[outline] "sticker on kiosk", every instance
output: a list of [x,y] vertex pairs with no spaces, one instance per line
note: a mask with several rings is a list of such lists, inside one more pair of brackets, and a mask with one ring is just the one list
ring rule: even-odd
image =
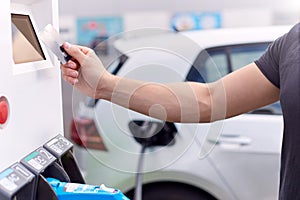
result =
[[52,139],[44,145],[44,148],[48,150],[51,153],[57,158],[61,157],[63,155],[68,151],[72,149],[73,145],[73,144],[64,137],[62,135],[58,135]]
[[15,163],[10,167],[6,169],[0,173],[0,193],[5,193],[7,197],[8,196],[14,194],[26,185],[33,181],[33,180],[35,176],[19,163]]
[[21,163],[25,166],[29,168],[32,172],[38,175],[39,174],[44,171],[47,167],[53,163],[56,159],[54,156],[45,149],[42,147],[40,147],[21,160]]

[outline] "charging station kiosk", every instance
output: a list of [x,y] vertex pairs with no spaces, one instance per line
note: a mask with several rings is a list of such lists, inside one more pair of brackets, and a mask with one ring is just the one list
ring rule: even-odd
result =
[[[58,0],[5,0],[1,2],[0,11],[0,43],[1,47],[0,72],[0,153],[0,198],[3,199],[36,199],[35,189],[39,174],[35,174],[24,165],[26,159],[29,155],[34,159],[33,154],[37,153],[45,154],[46,150],[42,146],[50,140],[59,134],[63,134],[63,125],[61,87],[60,70],[58,60],[48,52],[44,45],[40,40],[38,32],[48,24],[52,24],[58,29]],[[52,155],[53,159],[49,159],[49,165],[55,163],[57,159]],[[41,170],[46,170],[48,166],[45,164],[45,169],[41,168]],[[16,194],[22,194],[17,198]],[[23,195],[24,191],[27,195]]]
[[51,57],[48,51],[39,39],[38,32],[41,28],[49,23],[58,26],[58,8],[57,1],[47,0],[5,0],[1,2],[0,11],[0,43],[1,47],[0,72],[0,101],[3,105],[0,109],[1,120],[0,129],[0,164],[0,170],[3,169],[45,143],[58,134],[63,134],[62,104],[61,97],[61,86],[59,63],[53,56]]
[[59,64],[54,57],[50,57],[49,53],[39,39],[38,32],[42,27],[49,23],[58,26],[58,5],[57,1],[47,0],[5,0],[1,2],[0,11],[0,43],[1,47],[0,72],[0,101],[3,105],[0,109],[1,120],[0,129],[0,164],[0,170],[3,169],[40,146],[59,133],[63,133],[60,72]]
[[[0,44],[1,48],[0,71],[0,194],[0,200],[44,200],[73,199],[88,200],[96,198],[98,192],[109,198],[102,199],[128,199],[119,191],[86,185],[72,152],[73,145],[63,135],[63,126],[60,65],[58,59],[44,46],[38,33],[48,24],[52,24],[58,31],[58,0],[2,0],[0,8]],[[65,188],[69,186],[74,187],[71,183],[84,188],[92,188],[96,190],[81,190],[65,191],[58,186]],[[94,193],[86,195],[94,198],[84,198],[86,193]]]

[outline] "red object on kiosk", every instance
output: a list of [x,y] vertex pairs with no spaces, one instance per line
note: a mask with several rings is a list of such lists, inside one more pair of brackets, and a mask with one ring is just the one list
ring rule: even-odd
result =
[[8,116],[9,110],[7,101],[4,99],[0,99],[0,124],[5,124],[8,118]]

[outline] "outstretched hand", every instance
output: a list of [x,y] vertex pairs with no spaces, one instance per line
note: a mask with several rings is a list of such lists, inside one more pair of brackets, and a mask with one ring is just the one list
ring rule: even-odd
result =
[[61,68],[62,74],[63,79],[72,85],[73,85],[80,91],[89,96],[93,98],[99,98],[101,85],[105,82],[104,80],[108,78],[110,74],[106,70],[98,57],[92,49],[85,47],[76,45],[72,45],[68,43],[63,43],[63,47],[68,54],[73,57],[65,65],[61,64]]

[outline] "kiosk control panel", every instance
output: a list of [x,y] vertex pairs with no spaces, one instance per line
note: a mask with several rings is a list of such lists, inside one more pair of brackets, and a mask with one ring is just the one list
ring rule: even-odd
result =
[[2,200],[17,199],[25,199],[25,197],[28,199],[33,199],[33,188],[34,180],[35,176],[23,166],[19,163],[16,163],[11,166],[0,173],[0,199]]
[[37,175],[44,171],[50,165],[56,160],[56,158],[46,150],[42,147],[39,148],[31,153],[21,160],[21,163],[28,168],[35,174]]
[[50,152],[56,157],[58,158],[61,157],[69,151],[71,151],[73,147],[73,144],[66,139],[66,138],[61,135],[57,135],[56,137],[52,139],[44,145],[44,149],[45,148]]

